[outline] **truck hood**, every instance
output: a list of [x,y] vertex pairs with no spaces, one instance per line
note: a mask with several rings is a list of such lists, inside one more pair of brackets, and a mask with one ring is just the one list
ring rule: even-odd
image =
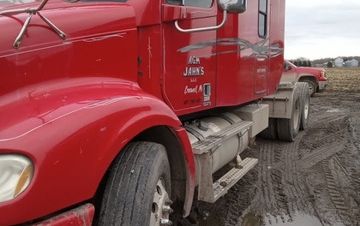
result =
[[[37,15],[33,15],[19,48],[14,48],[13,43],[28,15],[24,13],[7,16],[0,16],[0,27],[1,31],[0,46],[0,138],[13,137],[26,131],[30,131],[57,117],[52,113],[57,112],[65,114],[75,107],[89,103],[95,103],[103,99],[104,87],[114,87],[120,79],[122,84],[135,83],[137,76],[137,32],[133,8],[123,3],[70,3],[50,0],[41,13],[66,34],[66,38],[64,40]],[[49,116],[47,120],[38,120],[45,115]],[[10,8],[19,7],[18,5],[14,5]],[[117,91],[110,94],[117,95]]]
[[[25,32],[19,48],[13,48],[14,40],[19,35],[25,20],[30,16],[26,13],[18,13],[10,15],[0,15],[0,28],[1,32],[0,51],[0,96],[25,86],[50,80],[69,77],[98,76],[112,76],[119,75],[120,70],[127,71],[120,64],[118,59],[116,65],[114,53],[131,55],[130,50],[136,53],[136,31],[135,14],[132,7],[124,3],[109,3],[79,2],[73,3],[56,0],[50,0],[40,13],[67,35],[63,40],[56,32],[37,15],[33,15],[30,23]],[[22,4],[2,4],[2,9],[19,9],[39,6],[39,1]]]
[[322,74],[320,73],[325,71],[326,70],[322,68],[310,67],[297,67],[297,71],[300,73],[307,73],[316,75],[318,74]]
[[[135,27],[135,17],[133,8],[123,3],[98,3],[80,2],[72,3],[59,0],[50,0],[41,11],[41,14],[47,18],[57,27],[66,34],[66,44],[76,39],[81,38],[95,37],[102,34],[111,33],[115,31],[130,29]],[[20,48],[16,50],[13,48],[13,44],[29,14],[25,13],[14,13],[12,14],[0,15],[0,28],[2,32],[0,47],[0,57],[5,55],[14,54],[20,54],[24,51],[33,50],[37,48],[43,48],[64,43],[56,32],[37,15],[33,15],[30,23],[25,32]],[[2,11],[31,8],[38,8],[40,1],[26,0],[29,3],[17,4],[13,4],[6,2],[0,3],[0,12]]]

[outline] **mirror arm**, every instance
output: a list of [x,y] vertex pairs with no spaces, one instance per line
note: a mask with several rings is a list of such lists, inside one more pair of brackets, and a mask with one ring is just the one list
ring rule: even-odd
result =
[[175,22],[175,26],[178,31],[185,33],[198,32],[207,31],[216,30],[224,26],[226,22],[227,18],[227,12],[225,9],[223,12],[223,17],[222,21],[219,25],[207,27],[198,28],[188,29],[184,29],[179,26],[179,24],[178,20],[176,21]]

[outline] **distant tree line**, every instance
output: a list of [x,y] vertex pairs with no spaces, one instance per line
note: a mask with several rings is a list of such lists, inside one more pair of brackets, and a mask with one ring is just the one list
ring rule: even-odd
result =
[[[323,58],[321,59],[317,59],[313,61],[312,62],[313,65],[318,65],[323,64],[321,65],[327,64],[328,68],[330,65],[328,65],[329,61],[332,65],[330,66],[334,67],[333,63],[336,58]],[[339,57],[341,58],[345,61],[349,60],[354,59],[358,60],[360,63],[360,56],[348,56],[346,57]]]
[[333,68],[334,66],[332,62],[333,61],[328,61],[326,65],[327,65],[327,68]]
[[291,62],[297,66],[306,67],[310,67],[312,66],[312,62],[310,60],[306,59],[295,59],[297,60],[293,60],[289,61]]
[[[330,68],[335,67],[334,62],[336,58],[327,58],[317,59],[312,61],[303,57],[297,59],[291,60],[289,61],[291,62],[297,66],[306,67],[319,66],[320,64],[323,68],[324,67]],[[360,62],[360,56],[344,56],[346,57],[341,57],[344,61],[345,62],[349,60],[355,59]]]

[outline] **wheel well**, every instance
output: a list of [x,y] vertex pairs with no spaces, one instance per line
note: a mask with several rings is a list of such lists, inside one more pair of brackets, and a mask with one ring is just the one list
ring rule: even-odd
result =
[[171,170],[172,191],[171,194],[173,201],[178,200],[184,200],[185,196],[186,188],[186,165],[185,160],[182,149],[182,146],[178,139],[174,133],[171,129],[165,126],[158,126],[146,130],[136,137],[134,141],[146,141],[153,142],[161,144],[166,148]]
[[316,85],[317,83],[317,81],[315,77],[310,75],[304,75],[306,76],[301,76],[299,80],[299,82],[304,82],[302,81],[310,80],[314,82]]
[[309,80],[313,82],[314,82],[315,86],[316,85],[315,89],[316,87],[316,92],[320,91],[319,90],[319,87],[317,81],[315,77],[310,75],[305,75],[307,76],[302,76],[299,80],[299,82],[303,82],[307,80]]
[[[161,144],[166,148],[171,170],[171,183],[172,187],[171,196],[172,201],[178,201],[182,204],[185,198],[186,188],[186,165],[185,160],[182,149],[182,146],[178,139],[174,133],[171,129],[165,126],[157,126],[146,130],[141,133],[129,142],[144,141],[153,142]],[[109,171],[113,164],[111,164],[108,170],[102,180],[97,190],[97,192],[93,200],[96,207],[99,207],[101,204],[102,197],[108,177]],[[98,214],[98,211],[95,212]],[[118,153],[121,154],[122,152]]]

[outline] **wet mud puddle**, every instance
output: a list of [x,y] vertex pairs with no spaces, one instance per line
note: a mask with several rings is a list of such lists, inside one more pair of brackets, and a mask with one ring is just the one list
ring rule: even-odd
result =
[[296,213],[295,213],[293,218],[286,217],[281,219],[272,216],[268,216],[264,219],[260,216],[258,216],[251,214],[246,215],[241,226],[323,226],[323,224],[314,216],[298,212]]

